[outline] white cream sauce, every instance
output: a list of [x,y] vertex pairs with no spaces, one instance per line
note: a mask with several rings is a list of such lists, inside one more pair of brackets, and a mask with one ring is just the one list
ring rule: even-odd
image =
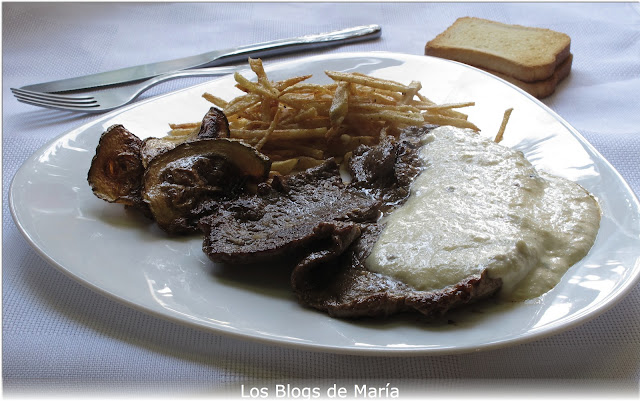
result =
[[503,279],[501,296],[514,300],[532,299],[552,289],[568,269],[586,255],[593,244],[599,227],[600,209],[594,198],[578,184],[536,170],[521,152],[500,145],[472,131],[449,127],[438,127],[422,137],[420,153],[425,167],[412,184],[411,193],[406,203],[383,218],[384,228],[365,263],[371,271],[386,274],[424,291],[443,289],[486,269],[489,276]]

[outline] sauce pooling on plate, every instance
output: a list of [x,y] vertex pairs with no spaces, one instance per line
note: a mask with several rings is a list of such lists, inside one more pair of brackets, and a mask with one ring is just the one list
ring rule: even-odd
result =
[[600,209],[594,197],[579,185],[563,178],[537,171],[521,152],[498,144],[470,130],[451,127],[439,127],[423,135],[420,156],[425,167],[412,184],[411,193],[406,203],[383,218],[384,229],[366,261],[368,270],[394,277],[420,290],[430,291],[447,287],[486,270],[490,277],[503,279],[500,296],[512,300],[531,299],[543,294],[555,286],[567,270],[586,255],[595,241],[600,221]]

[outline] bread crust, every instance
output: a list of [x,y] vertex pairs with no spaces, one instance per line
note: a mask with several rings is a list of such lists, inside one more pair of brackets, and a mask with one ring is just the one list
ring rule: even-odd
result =
[[545,98],[553,94],[557,87],[558,83],[569,75],[572,64],[573,56],[571,53],[556,69],[549,79],[532,82],[525,82],[504,74],[486,69],[484,70],[505,80],[515,85],[524,90],[533,96],[540,99]]
[[548,79],[553,75],[556,69],[570,54],[570,37],[566,34],[543,28],[527,27],[519,25],[511,25],[473,17],[463,17],[458,19],[447,29],[425,45],[425,54],[427,55],[450,59],[504,74],[524,82],[533,82]]

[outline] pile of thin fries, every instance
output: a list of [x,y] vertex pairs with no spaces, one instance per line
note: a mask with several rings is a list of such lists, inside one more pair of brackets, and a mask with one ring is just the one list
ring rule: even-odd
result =
[[[285,174],[306,169],[322,163],[326,158],[333,157],[342,160],[361,144],[374,145],[387,135],[397,136],[402,129],[408,126],[420,126],[427,123],[479,130],[475,125],[467,120],[467,115],[455,110],[464,107],[473,106],[474,102],[438,105],[419,93],[422,87],[421,82],[413,81],[407,85],[389,80],[371,77],[364,74],[324,71],[335,82],[323,85],[306,82],[312,75],[298,76],[281,81],[273,82],[268,79],[260,59],[249,59],[250,67],[257,77],[257,82],[253,82],[238,73],[234,75],[236,87],[245,93],[228,102],[207,92],[202,96],[222,110],[229,120],[231,137],[240,139],[253,146],[272,159],[272,174]],[[172,136],[188,135],[200,127],[198,123],[170,124]]]

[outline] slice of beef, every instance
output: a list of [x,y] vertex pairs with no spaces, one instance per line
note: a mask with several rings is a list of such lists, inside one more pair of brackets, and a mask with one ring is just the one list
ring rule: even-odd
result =
[[260,184],[257,195],[246,195],[222,204],[218,212],[201,220],[199,226],[204,234],[203,250],[212,261],[237,264],[272,261],[282,257],[301,258],[316,252],[326,252],[320,260],[325,260],[343,252],[360,233],[359,222],[375,222],[379,215],[379,202],[360,191],[354,190],[345,185],[341,179],[338,165],[332,159],[317,167],[288,177],[275,177],[271,184]]
[[411,183],[422,167],[418,157],[419,139],[422,134],[436,126],[426,126],[424,127],[412,127],[404,130],[398,139],[389,136],[384,138],[377,146],[360,146],[353,153],[349,163],[351,178],[350,186],[367,192],[372,196],[381,201],[387,208],[402,202],[408,197]]
[[[491,296],[499,290],[502,284],[501,280],[489,278],[486,273],[470,277],[452,286],[436,291],[420,291],[392,277],[369,271],[364,263],[384,227],[381,223],[360,224],[361,234],[341,256],[318,263],[313,254],[301,261],[292,271],[291,284],[301,304],[324,311],[332,316],[345,318],[387,316],[401,312],[416,311],[429,317],[439,316],[454,308]],[[411,183],[423,167],[418,160],[419,138],[435,126],[407,128],[398,139],[386,138],[377,147],[361,147],[355,151],[349,166],[352,176],[352,187],[365,191],[380,201],[382,207],[388,213],[403,203],[408,196]]]
[[416,311],[430,318],[441,316],[450,310],[488,297],[496,293],[500,288],[502,283],[500,279],[492,279],[484,273],[469,277],[453,286],[436,291],[421,291],[391,277],[369,271],[363,264],[377,238],[382,228],[375,223],[362,227],[362,234],[341,257],[330,261],[328,265],[321,269],[306,265],[306,260],[296,266],[292,274],[292,285],[299,301],[304,305],[327,312],[331,316],[343,318],[370,317],[384,317],[403,312]]

